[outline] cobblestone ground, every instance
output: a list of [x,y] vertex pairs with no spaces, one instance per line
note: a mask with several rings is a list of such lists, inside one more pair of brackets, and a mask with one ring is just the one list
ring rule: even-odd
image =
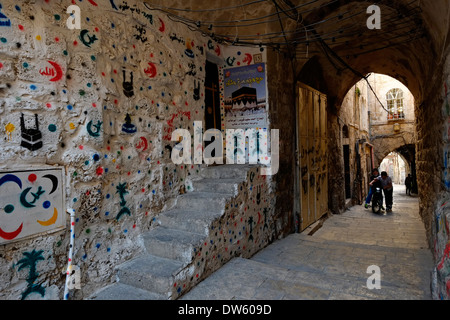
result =
[[[270,245],[250,259],[236,258],[232,260],[180,299],[186,300],[260,300],[307,300],[311,299],[324,300],[426,300],[431,299],[430,286],[430,275],[433,264],[432,254],[427,246],[425,230],[418,212],[418,196],[406,196],[404,186],[395,186],[393,212],[382,216],[373,214],[370,209],[366,209],[362,206],[355,206],[341,215],[335,215],[326,220],[321,228],[311,236],[304,233],[291,235]],[[374,283],[375,275],[367,272],[370,266],[378,266],[380,271],[380,289],[368,289]]]

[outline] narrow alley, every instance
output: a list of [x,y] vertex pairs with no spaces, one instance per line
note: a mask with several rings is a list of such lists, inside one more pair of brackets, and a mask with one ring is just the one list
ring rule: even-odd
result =
[[[0,300],[262,300],[359,300],[450,300],[450,1],[390,0],[227,0],[205,1],[156,0],[22,1],[0,0]],[[370,182],[385,171],[395,185],[393,213],[378,216],[361,204],[370,190]],[[406,196],[405,182],[414,196]]]
[[[431,300],[430,284],[433,262],[431,253],[427,246],[425,230],[419,214],[417,197],[405,196],[405,186],[396,185],[394,189],[394,200],[393,213],[382,216],[376,215],[362,206],[354,206],[341,215],[335,215],[326,220],[321,228],[311,236],[307,235],[310,229],[300,234],[293,234],[270,245],[250,259],[236,258],[232,260],[181,298],[185,300],[259,300],[296,300],[331,300],[335,299],[344,300]],[[381,273],[381,289],[367,289],[368,278],[373,274],[367,272],[370,266],[379,266]]]

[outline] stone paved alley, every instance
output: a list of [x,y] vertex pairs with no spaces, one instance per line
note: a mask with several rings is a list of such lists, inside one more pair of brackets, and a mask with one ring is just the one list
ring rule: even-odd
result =
[[[430,285],[430,274],[433,264],[432,254],[427,246],[425,230],[418,212],[418,198],[406,196],[404,186],[395,186],[393,214],[378,216],[362,206],[354,206],[341,215],[335,215],[326,220],[321,228],[311,236],[307,235],[308,230],[301,234],[293,234],[270,245],[250,259],[236,258],[232,260],[181,298],[185,300],[232,300],[248,299],[287,300],[306,299],[331,300],[335,299],[344,300],[376,299],[385,300],[431,300]],[[367,268],[373,265],[379,266],[381,271],[381,289],[368,290],[367,279],[372,275],[367,272]]]

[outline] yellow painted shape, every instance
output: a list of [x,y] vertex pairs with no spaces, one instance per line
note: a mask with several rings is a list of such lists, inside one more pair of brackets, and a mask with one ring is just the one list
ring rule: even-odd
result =
[[38,223],[43,226],[50,226],[56,223],[58,215],[58,212],[56,208],[54,208],[54,213],[52,217],[49,220],[45,221],[41,221],[37,220]]

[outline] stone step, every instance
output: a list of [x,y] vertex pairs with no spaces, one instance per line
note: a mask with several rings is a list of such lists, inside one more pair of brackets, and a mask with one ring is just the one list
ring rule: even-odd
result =
[[177,229],[171,229],[160,226],[143,235],[144,243],[148,253],[152,255],[174,260],[177,260],[183,263],[187,264],[192,260],[194,253],[194,249],[202,243],[205,237],[204,235],[194,233]]
[[131,286],[121,283],[115,283],[111,285],[104,288],[100,291],[91,296],[88,300],[111,300],[115,301],[120,300],[167,300],[167,296],[166,296]]
[[194,181],[193,184],[194,190],[198,192],[226,193],[230,193],[235,195],[240,191],[238,190],[239,184],[244,180],[240,179],[224,179],[208,178],[210,179],[205,179]]
[[144,234],[143,238],[146,251],[142,256],[119,265],[116,269],[117,283],[104,289],[94,295],[95,299],[117,300],[123,298],[139,300],[171,299],[175,276],[181,272],[193,259],[196,248],[200,247],[209,234],[211,223],[222,216],[227,202],[238,194],[238,185],[246,179],[248,166],[218,166],[204,169],[202,173],[204,179],[193,182],[194,191],[178,197],[175,207],[171,211],[162,212],[157,218],[158,226]]
[[215,179],[242,179],[243,182],[247,177],[247,173],[250,168],[257,165],[247,165],[249,164],[241,165],[236,164],[234,165],[222,165],[203,168],[200,175],[204,178]]
[[179,261],[155,256],[150,254],[146,254],[137,258],[124,263],[117,267],[117,274],[120,283],[152,292],[158,294],[166,295],[169,299],[174,280],[174,278],[182,269],[186,265]]
[[179,209],[175,209],[162,213],[157,219],[160,225],[167,228],[175,229],[192,232],[206,236],[209,234],[209,230],[211,222],[219,217],[223,214],[219,212],[214,212],[209,210],[201,211],[190,211]]
[[175,207],[177,209],[181,209],[191,211],[208,211],[213,210],[218,213],[223,213],[225,209],[226,202],[232,198],[234,194],[228,193],[221,193],[199,192],[192,192],[183,195],[178,198]]

